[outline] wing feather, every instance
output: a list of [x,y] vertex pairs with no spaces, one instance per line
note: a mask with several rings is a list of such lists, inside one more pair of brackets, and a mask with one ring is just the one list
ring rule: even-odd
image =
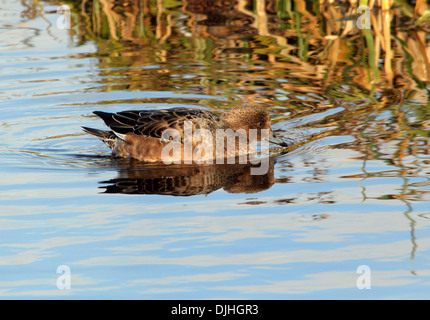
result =
[[123,111],[116,113],[109,113],[98,111],[93,112],[103,119],[107,126],[122,139],[127,133],[131,133],[160,139],[165,129],[174,129],[179,130],[183,139],[184,121],[191,121],[193,125],[193,131],[200,129],[207,129],[213,132],[217,129],[226,127],[223,121],[216,115],[206,110],[187,108],[171,108],[173,109],[151,110],[133,110]]

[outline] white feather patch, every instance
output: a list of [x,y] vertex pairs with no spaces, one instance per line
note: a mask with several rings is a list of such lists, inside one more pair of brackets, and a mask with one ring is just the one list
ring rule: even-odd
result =
[[120,139],[125,141],[126,137],[126,135],[125,134],[121,134],[117,132],[113,131],[116,136]]

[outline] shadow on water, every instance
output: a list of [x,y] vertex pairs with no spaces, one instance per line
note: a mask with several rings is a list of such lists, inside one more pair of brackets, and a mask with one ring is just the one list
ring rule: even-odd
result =
[[247,164],[189,165],[161,165],[147,164],[137,161],[125,159],[120,159],[112,160],[118,171],[118,177],[105,181],[100,182],[105,193],[140,194],[153,194],[179,196],[188,196],[202,194],[208,194],[221,188],[230,193],[256,193],[270,188],[274,183],[274,159],[270,157],[267,172],[259,175],[255,175],[251,174],[251,167],[260,167],[256,165]]

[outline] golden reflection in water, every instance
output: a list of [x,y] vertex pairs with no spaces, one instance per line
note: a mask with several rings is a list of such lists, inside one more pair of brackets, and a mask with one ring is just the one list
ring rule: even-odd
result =
[[[327,117],[303,124],[297,129],[316,128],[329,128],[325,133],[312,135],[309,140],[317,140],[328,135],[352,136],[356,140],[338,147],[359,151],[363,162],[374,159],[388,161],[399,169],[395,174],[419,173],[429,160],[419,157],[429,155],[430,105],[427,89],[430,81],[430,53],[429,22],[419,19],[429,7],[425,1],[417,1],[415,6],[403,2],[397,5],[392,1],[359,1],[370,6],[371,29],[358,29],[357,24],[357,1],[336,2],[331,1],[247,0],[144,0],[132,1],[110,0],[65,1],[71,7],[74,28],[70,29],[81,42],[95,41],[99,50],[97,56],[102,90],[163,91],[217,95],[222,94],[228,101],[198,101],[214,109],[230,108],[240,105],[263,105],[271,111],[275,123],[319,113],[339,106],[345,110]],[[32,18],[43,11],[39,3],[26,1],[28,9],[24,14]],[[134,99],[134,103],[153,101],[155,99]],[[411,156],[416,158],[411,164],[402,160]],[[169,102],[182,101],[169,98]]]
[[[250,61],[266,60],[271,66],[286,69],[290,75],[297,75],[326,85],[342,77],[345,64],[353,67],[351,74],[357,86],[370,90],[374,84],[380,83],[387,87],[393,87],[394,82],[411,72],[392,62],[394,57],[405,59],[412,57],[413,76],[420,81],[430,81],[429,49],[427,45],[425,24],[415,25],[418,17],[426,11],[428,5],[423,1],[419,1],[414,8],[406,3],[395,7],[392,1],[370,1],[371,19],[371,30],[356,28],[357,3],[344,1],[342,8],[330,2],[274,0],[218,0],[210,1],[194,0],[172,1],[162,0],[150,1],[87,0],[71,2],[77,12],[79,35],[82,39],[119,41],[122,45],[130,44],[144,46],[146,50],[140,50],[140,54],[128,52],[123,56],[131,55],[135,58],[154,61],[154,56],[141,57],[152,46],[160,63],[169,60],[173,52],[171,48],[176,45],[187,47],[208,62],[209,58],[245,58]],[[360,65],[354,65],[350,54],[362,54],[351,50],[365,50],[369,58]],[[378,59],[384,59],[384,66],[379,66]],[[382,68],[387,75],[380,78]],[[292,84],[283,84],[289,89]]]
[[[103,85],[102,90],[157,91],[172,91],[225,96],[228,101],[215,101],[207,100],[198,102],[214,109],[229,108],[244,104],[265,106],[270,110],[276,122],[312,115],[340,106],[343,111],[298,126],[296,129],[319,128],[328,130],[310,136],[307,142],[329,136],[352,136],[355,141],[336,146],[358,151],[364,167],[369,160],[382,160],[398,168],[392,172],[368,173],[363,169],[363,179],[379,174],[399,176],[422,174],[422,168],[428,167],[430,115],[429,98],[426,88],[430,81],[430,49],[428,33],[429,22],[419,20],[429,6],[425,1],[417,1],[415,7],[405,2],[394,6],[393,1],[363,1],[370,7],[371,29],[358,29],[357,24],[357,2],[310,1],[266,0],[216,0],[212,1],[190,0],[146,0],[132,1],[110,0],[67,1],[72,8],[74,28],[80,41],[95,40],[98,47],[100,81]],[[133,103],[155,101],[140,99]],[[411,162],[403,160],[411,157],[415,159]],[[182,101],[169,98],[169,102]]]
[[[273,107],[280,105],[297,116],[316,112],[342,100],[366,100],[373,110],[376,104],[407,102],[407,95],[412,91],[420,91],[430,79],[429,46],[425,24],[414,26],[416,19],[414,15],[422,14],[428,6],[425,2],[418,2],[415,8],[407,4],[395,7],[386,0],[378,7],[378,1],[370,1],[372,30],[363,30],[356,27],[354,17],[357,8],[345,1],[343,8],[324,1],[316,2],[277,0],[225,0],[203,1],[199,0],[169,1],[139,1],[87,0],[74,2],[78,35],[82,41],[96,40],[102,54],[108,56],[99,63],[107,90],[124,88],[128,90],[170,90],[178,86],[178,78],[188,85],[207,94],[214,94],[221,91],[225,96],[230,97],[229,106],[241,104],[263,104]],[[161,64],[157,70],[147,71],[137,67],[156,64]],[[117,71],[111,67],[136,67]],[[174,68],[175,63],[185,63],[179,68]],[[192,66],[199,61],[205,66]],[[375,98],[375,91],[382,93]],[[309,99],[309,94],[314,94],[313,99]],[[188,75],[195,76],[184,79]]]

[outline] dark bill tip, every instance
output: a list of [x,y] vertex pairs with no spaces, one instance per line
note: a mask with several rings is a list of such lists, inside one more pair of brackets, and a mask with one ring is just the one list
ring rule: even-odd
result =
[[269,142],[272,143],[276,144],[283,147],[287,147],[290,145],[285,141],[283,140],[278,136],[272,132],[269,138]]

